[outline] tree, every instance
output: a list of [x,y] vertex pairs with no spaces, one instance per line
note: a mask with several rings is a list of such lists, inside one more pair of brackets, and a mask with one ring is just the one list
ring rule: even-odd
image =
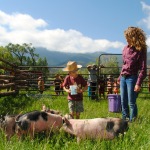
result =
[[1,46],[0,49],[0,57],[4,59],[8,59],[11,60],[13,58],[11,53],[4,47]]
[[32,66],[36,65],[36,59],[39,58],[39,54],[36,54],[35,52],[35,48],[31,46],[33,45],[31,43],[29,44],[24,43],[23,45],[27,51],[29,55],[26,60],[27,60],[27,65],[32,65]]
[[16,64],[21,66],[24,65],[32,65],[32,66],[36,65],[36,60],[39,56],[40,55],[35,53],[35,48],[31,46],[33,45],[31,43],[29,44],[26,43],[22,44],[23,45],[9,43],[6,47],[8,50],[13,56],[15,60],[15,62]]
[[[41,68],[38,68],[36,69],[40,71],[44,74],[45,80],[48,76],[49,72],[49,68],[47,67],[48,65],[47,59],[45,58],[39,58],[36,63],[38,65],[36,66],[41,66]],[[44,67],[43,68],[43,66],[44,66]]]
[[114,75],[114,77],[118,77],[119,73],[119,71],[118,60],[116,56],[112,56],[106,55],[108,56],[103,56],[101,59],[101,63],[104,67],[103,66],[100,70],[100,74],[110,75]]
[[16,58],[16,63],[19,65],[24,65],[24,63],[26,60],[25,54],[29,53],[28,52],[25,48],[25,47],[18,44],[14,44],[10,43],[5,47],[9,50],[9,52],[13,54],[14,58]]
[[5,73],[5,69],[8,68],[9,68],[11,67],[2,60],[7,60],[7,62],[12,62],[13,58],[11,53],[4,47],[1,46],[0,49],[0,73],[3,74]]

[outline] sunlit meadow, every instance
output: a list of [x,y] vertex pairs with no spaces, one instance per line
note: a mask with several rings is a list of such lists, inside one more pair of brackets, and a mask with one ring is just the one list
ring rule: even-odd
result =
[[[12,137],[10,141],[6,140],[3,130],[1,130],[0,135],[0,149],[3,150],[43,150],[51,150],[49,149],[55,150],[59,149],[64,150],[78,150],[76,149],[83,150],[149,150],[150,144],[150,112],[149,110],[150,106],[150,102],[149,98],[138,98],[137,102],[139,110],[139,116],[135,122],[129,124],[129,129],[124,136],[121,135],[113,140],[87,140],[81,141],[78,145],[76,142],[76,138],[62,132],[55,133],[48,137],[43,134],[39,134],[35,136],[34,140],[30,140],[28,136],[23,139],[19,141],[16,135]],[[68,108],[66,95],[64,96],[52,96],[48,93],[44,93],[43,96],[32,95],[26,96],[28,95],[20,95],[16,97],[0,97],[0,113],[3,114],[7,113],[10,114],[14,114],[23,113],[34,110],[41,110],[42,105],[44,104],[48,107],[52,109],[59,110],[63,114],[68,113]],[[81,114],[81,118],[109,117],[121,117],[121,113],[117,113],[109,112],[108,99],[101,99],[97,101],[91,100],[86,96],[84,98],[84,112]]]

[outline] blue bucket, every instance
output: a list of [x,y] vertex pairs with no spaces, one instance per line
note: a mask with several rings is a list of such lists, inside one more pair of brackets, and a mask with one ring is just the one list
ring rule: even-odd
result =
[[116,94],[108,94],[109,106],[109,111],[112,112],[121,112],[121,99],[120,95]]

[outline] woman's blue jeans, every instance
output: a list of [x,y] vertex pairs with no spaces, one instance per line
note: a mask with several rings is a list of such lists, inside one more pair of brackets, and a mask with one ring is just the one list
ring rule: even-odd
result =
[[121,97],[122,113],[122,118],[125,119],[129,118],[130,122],[131,121],[135,118],[137,117],[137,113],[138,113],[136,101],[138,93],[134,91],[134,88],[137,80],[137,76],[135,75],[131,75],[133,76],[126,76],[128,77],[122,76],[120,79],[120,91]]

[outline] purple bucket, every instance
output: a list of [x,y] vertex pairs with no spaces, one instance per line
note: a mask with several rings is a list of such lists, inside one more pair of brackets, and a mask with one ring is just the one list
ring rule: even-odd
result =
[[120,95],[116,94],[108,94],[109,106],[109,111],[112,112],[120,112],[121,110],[121,99]]

